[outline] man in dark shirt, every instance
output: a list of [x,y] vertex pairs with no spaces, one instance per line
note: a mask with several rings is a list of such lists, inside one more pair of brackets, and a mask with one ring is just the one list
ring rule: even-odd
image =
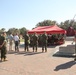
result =
[[30,38],[27,31],[26,30],[24,37],[24,42],[25,48],[24,48],[26,52],[26,48],[28,52],[29,50],[29,48]]
[[32,37],[33,41],[32,45],[33,43],[33,53],[35,48],[37,53],[38,45],[38,34],[37,36],[36,31]]
[[42,52],[44,52],[44,48],[46,53],[47,51],[47,40],[48,38],[46,33],[45,31],[42,35]]
[[0,44],[1,56],[1,61],[6,61],[6,52],[7,54],[6,46],[6,42],[5,38],[6,34],[4,31],[1,36],[0,34]]

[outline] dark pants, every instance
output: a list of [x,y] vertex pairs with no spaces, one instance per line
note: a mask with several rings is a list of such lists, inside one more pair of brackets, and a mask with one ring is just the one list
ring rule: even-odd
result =
[[6,56],[7,50],[5,46],[4,45],[1,49],[1,60],[2,58],[6,59]]
[[29,43],[27,42],[25,42],[25,52],[26,50],[29,51]]
[[47,43],[42,43],[42,51],[44,51],[44,48],[46,52],[47,50]]
[[35,48],[36,52],[38,48],[38,43],[33,43],[33,53]]
[[15,51],[19,51],[19,41],[15,41]]

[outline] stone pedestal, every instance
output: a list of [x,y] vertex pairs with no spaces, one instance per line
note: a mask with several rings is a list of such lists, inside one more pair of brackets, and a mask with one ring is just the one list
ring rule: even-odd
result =
[[55,51],[55,54],[54,52],[53,56],[57,56],[70,57],[75,57],[75,45],[69,45],[65,46],[59,47],[59,49]]

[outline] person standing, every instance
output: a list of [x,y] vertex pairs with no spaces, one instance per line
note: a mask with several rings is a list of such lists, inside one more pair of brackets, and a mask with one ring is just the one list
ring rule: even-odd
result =
[[45,31],[42,35],[42,52],[44,52],[44,48],[45,48],[45,52],[47,52],[47,40],[48,38],[46,33]]
[[13,40],[13,35],[11,33],[8,37],[9,41],[9,51],[12,50]]
[[7,43],[6,38],[6,32],[3,32],[1,36],[0,34],[0,44],[1,56],[1,61],[6,61],[7,60],[6,57],[7,51],[6,44],[7,46],[6,41]]
[[37,52],[38,46],[38,37],[36,33],[34,33],[33,37],[32,35],[33,44],[32,42],[33,46],[33,53],[35,48],[36,48],[36,52]]
[[15,51],[19,52],[19,37],[17,33],[16,33],[13,38],[15,43]]
[[26,30],[24,37],[24,46],[25,52],[26,50],[29,51],[29,48],[30,38],[27,31]]

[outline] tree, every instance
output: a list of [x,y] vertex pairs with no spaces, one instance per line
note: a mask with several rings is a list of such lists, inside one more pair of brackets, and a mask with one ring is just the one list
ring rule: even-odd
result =
[[70,20],[66,20],[66,21],[60,23],[60,27],[66,30],[71,26],[70,24]]
[[49,20],[45,20],[41,22],[40,21],[37,25],[36,23],[36,27],[41,26],[48,26],[58,24],[56,23],[58,22]]
[[27,29],[25,27],[18,29],[20,30],[20,34],[23,35],[24,35],[24,34]]
[[16,28],[10,28],[7,33],[10,34],[10,33],[14,34],[18,33],[19,35],[20,31]]
[[0,31],[0,32],[4,32],[5,30],[5,28],[2,28]]

